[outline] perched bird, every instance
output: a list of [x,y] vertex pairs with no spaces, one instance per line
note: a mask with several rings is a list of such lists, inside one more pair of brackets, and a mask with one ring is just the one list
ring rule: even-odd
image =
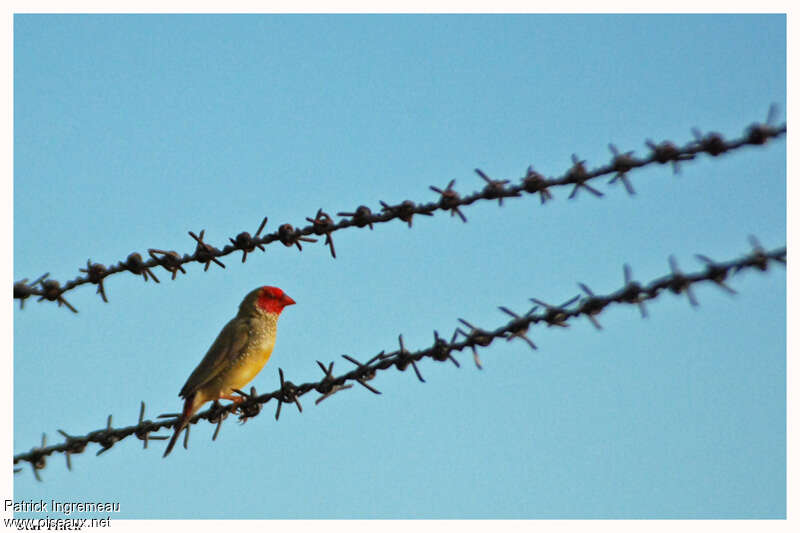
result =
[[242,389],[260,372],[273,351],[277,329],[277,320],[285,307],[296,303],[278,287],[263,286],[250,292],[240,304],[238,314],[225,325],[201,362],[189,377],[179,394],[185,401],[182,413],[175,427],[175,431],[164,453],[164,458],[170,453],[179,435],[202,405],[209,401],[227,399],[238,403],[243,400],[241,396],[233,396],[233,389]]

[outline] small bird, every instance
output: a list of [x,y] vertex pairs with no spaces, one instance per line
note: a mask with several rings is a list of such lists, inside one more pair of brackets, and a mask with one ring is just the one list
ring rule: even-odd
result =
[[233,389],[242,389],[260,372],[273,351],[276,335],[278,318],[285,307],[297,303],[278,287],[264,286],[250,292],[240,304],[238,314],[225,325],[203,359],[187,380],[179,394],[185,401],[182,413],[175,427],[175,431],[164,453],[164,458],[171,452],[179,435],[202,405],[209,401],[227,399],[238,403],[243,400],[241,396],[233,396]]

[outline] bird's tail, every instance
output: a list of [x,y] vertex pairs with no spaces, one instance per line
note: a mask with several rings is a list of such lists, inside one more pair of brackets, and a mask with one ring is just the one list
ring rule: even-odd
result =
[[163,457],[166,457],[170,453],[183,429],[187,426],[191,418],[200,406],[200,403],[195,401],[197,396],[195,392],[186,398],[181,416],[175,426],[175,431],[168,444],[164,453]]

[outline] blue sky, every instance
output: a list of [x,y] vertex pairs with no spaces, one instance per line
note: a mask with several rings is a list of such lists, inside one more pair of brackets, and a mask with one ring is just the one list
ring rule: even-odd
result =
[[[286,222],[300,226],[321,207],[333,214],[365,204],[434,201],[429,185],[444,187],[452,178],[462,195],[484,187],[473,168],[497,178],[519,180],[529,164],[548,177],[564,174],[574,152],[592,168],[610,161],[609,142],[644,157],[646,139],[689,142],[692,126],[737,138],[750,123],[763,120],[771,103],[786,110],[786,18],[770,16],[16,16],[14,27],[14,280],[48,273],[62,282],[75,277],[88,258],[109,265],[151,248],[193,252],[190,229],[220,247],[242,230],[254,232],[265,215],[269,232]],[[460,354],[461,369],[427,360],[420,364],[424,385],[408,370],[383,372],[373,382],[381,397],[358,386],[317,405],[306,395],[301,415],[290,405],[275,423],[274,404],[242,427],[229,418],[215,443],[209,423],[194,425],[189,446],[162,460],[163,441],[143,451],[139,440],[127,439],[97,458],[92,445],[67,470],[62,455],[51,457],[39,484],[28,468],[14,477],[14,499],[120,502],[123,518],[779,518],[786,513],[786,273],[778,268],[734,277],[735,298],[713,287],[698,287],[699,309],[669,293],[651,304],[647,321],[633,308],[616,306],[599,316],[603,331],[580,319],[568,328],[533,328],[536,353],[521,342],[498,342],[480,352],[485,369],[476,370],[467,351]],[[150,418],[180,409],[178,391],[246,293],[259,285],[278,285],[298,302],[282,315],[273,359],[253,383],[261,393],[277,389],[279,366],[295,384],[322,377],[315,361],[334,362],[337,374],[352,368],[340,354],[367,360],[381,350],[394,350],[400,333],[411,350],[430,346],[433,331],[452,333],[459,317],[489,329],[506,322],[500,304],[524,313],[532,296],[558,304],[578,294],[577,281],[604,295],[621,287],[624,262],[643,283],[668,273],[671,253],[686,272],[701,269],[696,252],[724,261],[748,252],[751,233],[770,249],[786,244],[786,149],[784,140],[686,163],[676,177],[666,165],[631,172],[636,197],[598,179],[603,199],[561,188],[543,208],[534,196],[465,207],[468,224],[444,214],[415,218],[412,230],[400,221],[335,233],[336,260],[320,242],[298,250],[273,244],[241,264],[238,253],[225,259],[226,270],[191,265],[174,282],[159,268],[159,285],[122,273],[106,279],[107,305],[86,285],[66,294],[80,314],[32,300],[14,310],[14,453],[26,451],[46,432],[50,441],[101,428],[111,412],[116,426],[134,425],[143,399]]]

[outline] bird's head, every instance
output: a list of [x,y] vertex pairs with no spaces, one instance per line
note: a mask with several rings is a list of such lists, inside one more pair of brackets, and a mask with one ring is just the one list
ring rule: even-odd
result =
[[244,299],[240,307],[240,313],[245,312],[251,312],[255,310],[268,313],[280,314],[285,307],[296,303],[293,299],[284,293],[280,288],[269,286],[264,286],[252,291]]

